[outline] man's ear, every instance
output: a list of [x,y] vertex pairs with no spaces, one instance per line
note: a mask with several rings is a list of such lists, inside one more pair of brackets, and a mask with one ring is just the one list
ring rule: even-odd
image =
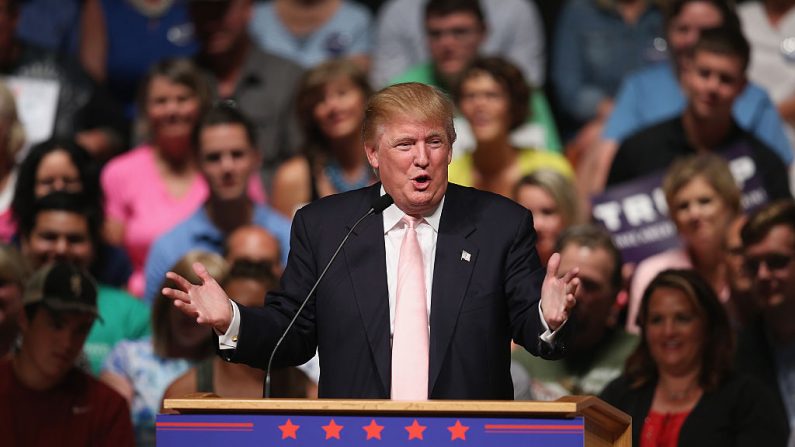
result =
[[379,167],[378,151],[375,145],[369,143],[365,143],[364,146],[365,152],[369,163],[373,169],[378,169]]

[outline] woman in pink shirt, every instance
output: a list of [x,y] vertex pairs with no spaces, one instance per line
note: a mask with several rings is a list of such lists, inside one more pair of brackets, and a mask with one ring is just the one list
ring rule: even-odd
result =
[[[102,171],[101,182],[105,193],[107,219],[105,235],[110,242],[123,246],[127,250],[133,265],[133,272],[128,285],[129,292],[140,297],[144,290],[143,268],[150,245],[161,235],[192,214],[208,196],[208,186],[198,170],[191,136],[201,115],[208,106],[210,94],[207,82],[198,68],[187,59],[169,59],[156,64],[144,80],[138,104],[149,138],[145,143],[110,161]],[[254,200],[264,202],[264,193],[258,178],[254,178],[248,190]]]

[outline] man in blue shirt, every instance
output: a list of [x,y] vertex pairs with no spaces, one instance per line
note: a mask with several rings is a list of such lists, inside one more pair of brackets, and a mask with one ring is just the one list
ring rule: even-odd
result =
[[[733,9],[722,0],[676,0],[669,5],[666,20],[667,45],[672,59],[642,69],[625,78],[618,92],[612,112],[605,125],[601,141],[586,153],[578,171],[588,173],[579,187],[584,194],[595,194],[603,190],[611,164],[620,143],[631,135],[645,128],[681,114],[687,102],[679,80],[687,66],[692,49],[703,30],[723,26],[739,29],[739,20]],[[784,131],[783,123],[774,105],[765,90],[749,82],[736,100],[733,107],[733,117],[739,127],[769,146],[787,166],[793,162],[793,153]]]
[[198,249],[221,253],[227,236],[239,227],[249,224],[256,224],[271,232],[280,242],[283,263],[285,263],[289,247],[290,222],[271,208],[256,204],[246,195],[246,187],[250,176],[254,174],[260,165],[260,155],[256,149],[254,128],[236,107],[227,103],[221,103],[211,109],[200,124],[195,143],[200,170],[206,179],[210,190],[210,197],[193,215],[156,240],[151,249],[145,265],[146,288],[144,298],[150,303],[158,293],[165,278],[165,273],[188,251]]

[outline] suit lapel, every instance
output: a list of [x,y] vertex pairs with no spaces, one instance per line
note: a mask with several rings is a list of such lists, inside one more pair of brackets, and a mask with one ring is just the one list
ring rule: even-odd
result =
[[[366,332],[370,350],[387,396],[389,395],[391,360],[389,309],[389,297],[388,293],[382,215],[370,216],[363,220],[351,235],[343,251],[353,286],[355,298]],[[374,194],[370,194],[360,213],[354,218],[357,219],[369,209],[371,201],[378,195],[380,184],[373,186]],[[356,220],[352,220],[347,227],[349,230]]]
[[476,229],[466,204],[461,201],[457,186],[450,184],[447,191],[437,239],[431,302],[429,381],[429,391],[433,390],[455,328],[462,302],[469,285],[470,276],[477,261],[478,249],[468,237]]

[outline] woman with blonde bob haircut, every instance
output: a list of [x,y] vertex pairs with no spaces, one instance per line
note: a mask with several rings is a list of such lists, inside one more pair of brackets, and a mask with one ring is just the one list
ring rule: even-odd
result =
[[[155,416],[160,408],[163,394],[170,383],[200,361],[213,355],[215,351],[212,332],[178,310],[168,298],[159,293],[152,306],[152,336],[137,341],[124,341],[117,344],[106,360],[100,378],[114,388],[130,402],[132,419],[138,445],[154,445],[155,429]],[[201,283],[191,266],[197,262],[202,264],[212,276],[221,278],[226,275],[227,265],[223,257],[217,254],[196,250],[186,254],[170,269],[193,283]],[[175,283],[166,278],[161,287],[176,287]]]
[[643,291],[655,275],[663,270],[671,268],[692,268],[701,275],[713,288],[725,305],[729,299],[729,293],[726,235],[732,222],[741,212],[741,193],[725,159],[715,154],[700,154],[676,160],[669,168],[663,181],[663,189],[666,199],[670,217],[676,226],[678,234],[682,242],[682,247],[668,250],[650,257],[638,264],[631,282],[627,326],[627,330],[634,333],[639,332],[636,321]]
[[11,207],[11,200],[15,193],[17,172],[17,165],[16,161],[25,141],[25,131],[19,119],[14,96],[8,88],[6,84],[0,81],[0,242],[9,242],[15,233],[16,226]]
[[514,188],[513,193],[513,199],[518,203],[531,211],[535,230],[538,238],[536,244],[541,262],[545,265],[553,253],[558,236],[568,227],[581,222],[581,214],[574,183],[558,171],[547,169],[540,169],[521,178]]

